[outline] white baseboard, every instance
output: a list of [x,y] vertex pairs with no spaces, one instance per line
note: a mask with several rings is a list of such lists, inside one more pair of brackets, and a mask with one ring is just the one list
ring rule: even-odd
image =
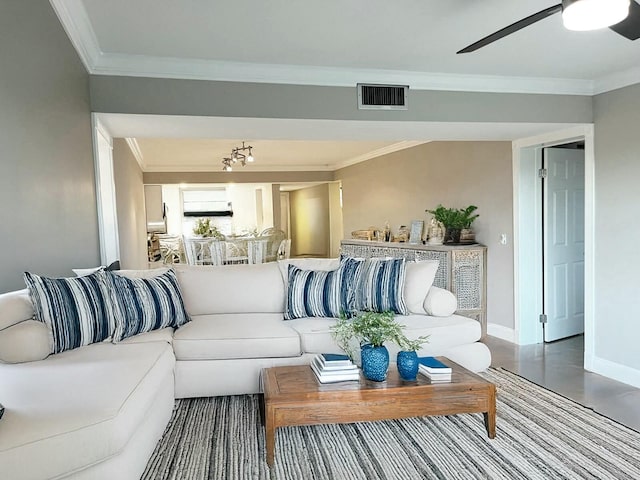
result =
[[500,325],[488,323],[487,326],[487,334],[501,339],[515,344],[515,330],[511,328]]
[[614,380],[631,385],[637,388],[640,388],[640,370],[595,356],[587,360],[586,368],[594,373],[605,376]]

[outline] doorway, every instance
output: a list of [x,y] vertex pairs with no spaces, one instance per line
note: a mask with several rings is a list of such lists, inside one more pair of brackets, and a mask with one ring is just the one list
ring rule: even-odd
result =
[[92,114],[93,129],[93,140],[95,171],[98,222],[100,242],[101,264],[108,265],[120,259],[116,201],[112,151],[113,147],[112,138],[94,114]]
[[543,270],[543,309],[541,317],[544,342],[550,342],[584,333],[584,200],[585,196],[584,173],[584,142],[575,142],[568,144],[542,148],[542,168],[539,175],[542,185],[542,227],[543,237],[542,248]]
[[542,164],[542,152],[546,148],[582,141],[584,142],[584,283],[584,300],[583,307],[584,329],[584,368],[592,371],[595,356],[594,347],[594,294],[595,290],[594,267],[594,214],[594,172],[595,168],[594,147],[594,126],[589,124],[515,141],[513,143],[514,235],[514,328],[511,339],[515,344],[526,345],[544,342],[544,334],[540,316],[544,307],[543,270],[543,231],[541,222],[543,201],[541,183],[538,177]]

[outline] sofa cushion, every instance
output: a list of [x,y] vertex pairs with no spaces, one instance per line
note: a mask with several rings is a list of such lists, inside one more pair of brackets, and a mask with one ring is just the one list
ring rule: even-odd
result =
[[41,360],[50,355],[53,347],[53,342],[50,329],[42,322],[35,320],[26,320],[10,327],[0,330],[0,362],[7,363],[17,363]]
[[404,297],[407,308],[410,313],[421,314],[427,313],[424,306],[425,299],[434,281],[439,264],[439,260],[423,260],[425,261],[406,262],[406,271],[404,291]]
[[104,272],[99,271],[93,274],[81,277],[67,278],[48,278],[25,272],[24,276],[34,307],[37,319],[47,324],[52,331],[53,339],[53,354],[102,341],[111,335],[113,331],[113,317],[104,279]]
[[12,365],[0,365],[0,397],[5,407],[5,413],[0,423],[0,464],[2,468],[1,478],[59,478],[106,460],[120,453],[144,420],[159,391],[172,381],[175,360],[169,344],[159,342],[130,345],[104,342],[65,352],[42,361]]
[[382,312],[389,311],[403,315],[407,315],[409,313],[404,300],[404,288],[406,273],[405,258],[389,259],[370,258],[366,260],[357,276],[355,291],[355,309],[361,311],[367,311]]
[[123,339],[120,343],[127,344],[142,343],[157,342],[161,342],[169,344],[172,344],[173,340],[173,336],[174,328],[170,327],[152,331],[133,336]]
[[341,351],[332,336],[329,329],[336,323],[336,318],[310,318],[297,319],[288,321],[287,325],[294,329],[300,337],[301,348],[303,353],[340,353]]
[[284,285],[280,271],[276,261],[263,264],[251,265],[197,266],[176,265],[175,269],[182,293],[186,309],[189,315],[197,315],[235,313],[280,313],[280,319],[284,310]]
[[223,314],[192,316],[192,321],[175,331],[173,343],[175,353],[177,360],[211,360],[249,358],[292,357],[301,355],[300,341],[297,332],[288,326],[289,321],[283,321],[282,314],[256,313],[252,314]]
[[109,272],[104,272],[113,305],[113,314],[115,319],[114,342],[142,333],[169,327],[179,327],[189,321],[174,271],[168,271],[163,274],[150,278],[129,278]]
[[454,294],[447,290],[437,287],[432,287],[424,300],[424,309],[428,315],[442,317],[446,317],[451,315],[457,310],[457,300]]
[[289,265],[289,273],[285,305],[284,318],[288,320],[309,317],[338,317],[345,309],[341,302],[341,293],[343,289],[341,269],[326,271],[303,270],[293,265]]
[[[427,351],[434,350],[439,352],[450,347],[468,344],[478,341],[481,336],[480,324],[476,320],[456,315],[445,317],[436,317],[412,314],[412,315],[395,317],[397,321],[405,326],[404,331],[408,338],[414,339],[420,336],[429,335],[429,341],[424,347]],[[330,327],[335,324],[335,319],[312,318],[290,320],[286,324],[299,333],[303,353],[322,353],[339,351],[330,332]],[[392,344],[388,344],[390,352],[397,351]]]

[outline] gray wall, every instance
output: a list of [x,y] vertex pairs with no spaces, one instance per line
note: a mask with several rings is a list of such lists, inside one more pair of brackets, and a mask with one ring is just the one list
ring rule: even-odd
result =
[[637,316],[640,311],[640,255],[637,242],[640,238],[640,224],[636,216],[640,203],[640,189],[638,185],[640,174],[640,84],[636,85],[599,95],[594,98],[595,130],[595,192],[596,196],[595,241],[595,356],[609,361],[640,370],[640,359],[638,341],[640,337],[640,323]]
[[50,276],[72,275],[71,268],[99,265],[99,249],[89,102],[89,77],[50,5],[44,1],[1,1],[0,6],[0,206],[0,293],[24,287],[22,273],[26,270]]
[[93,75],[91,79],[91,111],[108,113],[223,116],[233,117],[331,119],[338,120],[370,120],[429,121],[590,123],[592,119],[592,102],[590,96],[459,92],[412,90],[409,97],[410,109],[406,111],[357,110],[357,91],[355,87],[331,87],[207,81]]
[[[434,208],[440,203],[449,207],[461,208],[471,204],[478,206],[479,218],[473,223],[478,241],[488,246],[487,286],[487,322],[513,328],[513,264],[512,159],[511,142],[432,142],[380,157],[336,171],[336,179],[342,181],[344,230],[345,237],[350,237],[351,231],[374,226],[383,227],[387,220],[395,233],[400,225],[409,226],[412,220],[424,220],[426,224],[431,217],[425,210]],[[499,243],[500,233],[505,233],[509,241],[506,246]]]
[[122,269],[144,269],[148,267],[146,222],[143,177],[142,172],[125,139],[116,138],[113,143],[114,182],[115,186],[120,258]]

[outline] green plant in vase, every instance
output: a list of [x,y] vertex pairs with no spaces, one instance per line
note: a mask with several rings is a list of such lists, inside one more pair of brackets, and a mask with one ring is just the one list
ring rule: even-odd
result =
[[219,240],[224,240],[224,236],[212,222],[210,218],[198,218],[195,223],[193,230],[194,235],[200,236],[206,238],[213,238]]
[[403,335],[395,340],[399,346],[400,350],[397,355],[397,362],[396,362],[399,374],[402,379],[409,381],[415,381],[417,377],[419,366],[417,351],[421,349],[423,345],[429,341],[429,336],[421,336],[413,340],[409,339]]
[[435,220],[443,224],[446,230],[445,243],[459,243],[462,229],[471,229],[472,224],[479,215],[474,213],[478,207],[474,205],[470,205],[464,209],[448,208],[440,204],[433,210],[424,210],[428,213],[432,214]]
[[361,347],[361,358],[363,374],[367,379],[375,381],[385,381],[389,364],[389,353],[384,343],[390,341],[398,344],[415,345],[419,348],[425,340],[423,337],[414,341],[407,339],[403,332],[404,326],[396,321],[394,313],[389,311],[380,312],[362,311],[350,319],[343,315],[331,329],[331,333],[339,347],[348,354],[350,358],[354,358],[353,345],[356,341]]

